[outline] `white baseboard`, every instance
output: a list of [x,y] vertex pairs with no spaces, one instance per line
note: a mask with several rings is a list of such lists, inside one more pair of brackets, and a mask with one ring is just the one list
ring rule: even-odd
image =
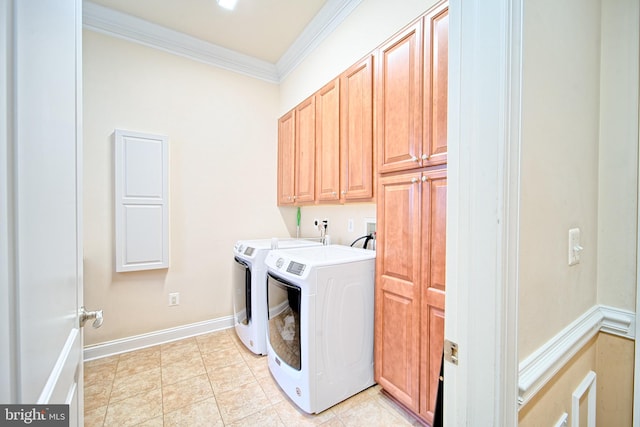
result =
[[635,340],[635,313],[606,306],[595,305],[572,323],[521,362],[519,366],[519,376],[518,383],[520,408],[526,405],[570,360],[574,356],[599,332],[604,332]]
[[125,338],[98,344],[84,347],[84,360],[87,361],[106,357],[157,345],[194,336],[222,330],[230,328],[234,326],[234,321],[233,316],[219,318],[210,320],[177,327]]

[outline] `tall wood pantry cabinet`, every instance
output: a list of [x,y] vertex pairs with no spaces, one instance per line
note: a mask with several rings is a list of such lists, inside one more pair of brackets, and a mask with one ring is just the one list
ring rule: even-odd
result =
[[376,102],[378,164],[375,346],[375,379],[395,399],[429,424],[433,421],[444,339],[447,160],[446,112],[447,104],[448,4],[439,3],[416,22],[394,37],[379,49]]

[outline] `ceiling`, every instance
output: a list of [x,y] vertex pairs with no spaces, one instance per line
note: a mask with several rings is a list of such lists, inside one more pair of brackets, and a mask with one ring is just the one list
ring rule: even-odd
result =
[[91,2],[188,35],[222,47],[274,64],[278,61],[322,8],[328,0],[238,0],[235,10],[231,11],[220,8],[214,0],[91,0]]

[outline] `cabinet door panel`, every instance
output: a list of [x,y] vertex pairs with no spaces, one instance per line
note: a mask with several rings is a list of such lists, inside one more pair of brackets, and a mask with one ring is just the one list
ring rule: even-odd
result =
[[295,133],[296,137],[295,158],[295,185],[296,203],[314,202],[315,198],[315,97],[311,97],[295,108]]
[[421,320],[421,378],[422,390],[420,406],[420,414],[429,422],[433,419],[444,340],[445,267],[446,237],[446,213],[447,169],[441,169],[423,173],[425,180],[422,184],[422,249],[421,262],[422,292],[421,296],[423,311],[423,316]]
[[376,380],[397,399],[409,408],[417,412],[419,408],[420,306],[420,223],[419,219],[420,197],[419,173],[380,178],[378,192],[378,220],[376,270],[376,319],[375,372]]
[[341,191],[343,200],[355,200],[370,199],[374,196],[373,173],[373,56],[368,57],[352,67],[341,76]]
[[315,96],[316,102],[316,186],[317,201],[335,201],[339,200],[340,170],[340,93],[339,80],[337,79],[324,87]]
[[290,205],[294,203],[295,188],[294,183],[294,177],[295,171],[294,167],[295,157],[295,114],[293,110],[280,118],[278,124],[278,180],[277,184],[278,198],[278,205]]
[[445,296],[443,291],[432,289],[427,290],[427,303],[423,311],[422,330],[422,343],[421,390],[420,415],[430,423],[432,422],[435,409],[437,394],[444,339],[444,300]]
[[418,167],[422,148],[422,22],[419,21],[379,49],[376,104],[379,172],[383,173]]
[[424,166],[442,164],[447,162],[447,124],[448,86],[448,5],[444,3],[436,8],[425,17],[424,66],[424,134],[423,139],[424,151],[427,157],[423,162]]

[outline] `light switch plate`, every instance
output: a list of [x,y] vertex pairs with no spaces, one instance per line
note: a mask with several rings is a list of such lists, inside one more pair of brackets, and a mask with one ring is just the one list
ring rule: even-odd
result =
[[572,266],[580,263],[580,253],[583,249],[580,244],[580,228],[574,228],[569,230],[568,245],[568,265]]

